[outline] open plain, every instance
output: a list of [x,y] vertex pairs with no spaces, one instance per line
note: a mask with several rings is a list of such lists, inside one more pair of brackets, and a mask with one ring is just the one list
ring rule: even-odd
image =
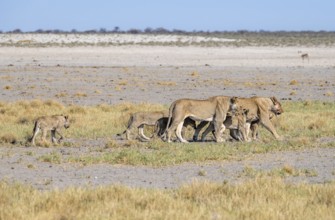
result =
[[[275,96],[283,102],[308,101],[334,102],[335,86],[335,47],[317,46],[245,46],[241,47],[227,46],[214,47],[199,46],[141,45],[139,37],[135,35],[135,40],[123,39],[122,35],[112,38],[129,44],[121,45],[95,46],[97,39],[85,37],[83,44],[93,40],[89,45],[72,46],[67,44],[55,46],[49,42],[57,40],[57,36],[51,36],[48,41],[47,35],[17,35],[7,36],[3,34],[0,41],[3,45],[0,49],[0,102],[7,103],[34,100],[53,100],[65,106],[80,106],[87,107],[105,104],[110,105],[129,103],[138,104],[149,103],[162,105],[166,108],[173,101],[179,98],[203,99],[216,95],[240,96],[244,97],[257,96]],[[31,185],[39,189],[65,188],[71,186],[96,186],[118,184],[134,187],[157,188],[175,188],[195,180],[205,180],[217,182],[239,182],[250,176],[252,172],[266,172],[274,169],[283,170],[296,170],[299,174],[286,178],[295,182],[320,183],[334,181],[335,165],[334,130],[331,137],[320,137],[306,149],[254,154],[244,154],[234,159],[215,161],[191,162],[160,167],[137,166],[103,163],[83,165],[82,163],[60,162],[55,163],[39,159],[44,155],[61,155],[65,157],[86,154],[97,154],[114,136],[93,139],[67,137],[70,146],[27,147],[19,141],[13,145],[5,142],[0,148],[0,179],[12,182],[16,181]],[[157,37],[146,41],[175,41],[171,38]],[[302,60],[301,53],[309,53],[309,59]],[[223,147],[235,148],[234,142]],[[1,127],[0,133],[7,133],[6,128]],[[69,129],[75,129],[75,124]]]

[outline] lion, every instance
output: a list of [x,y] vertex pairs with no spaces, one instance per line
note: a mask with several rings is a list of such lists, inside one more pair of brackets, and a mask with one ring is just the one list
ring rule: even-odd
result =
[[[164,136],[168,121],[168,117],[163,117],[158,120],[157,121],[155,127],[155,132],[154,132],[158,137],[165,138]],[[197,127],[196,125],[196,122],[192,119],[188,117],[184,120],[183,127],[186,128],[189,126],[191,126],[195,131]],[[182,136],[184,136],[184,131],[182,128],[181,134],[182,132]],[[171,121],[170,124],[171,126]]]
[[[51,116],[43,116],[36,119],[34,125],[33,131],[33,135],[30,140],[33,146],[35,146],[35,139],[40,130],[42,131],[42,140],[46,142],[46,136],[48,131],[51,131],[51,139],[53,143],[57,142],[60,143],[60,141],[64,138],[62,134],[60,132],[61,128],[66,128],[66,129],[70,127],[70,123],[69,118],[68,116],[60,115],[53,115]],[[56,132],[60,137],[58,141],[57,141],[56,137]]]
[[[223,123],[223,125],[221,128],[221,132],[223,132],[226,128],[237,137],[236,140],[241,141],[249,141],[248,137],[247,136],[247,115],[249,111],[248,109],[243,109],[240,105],[240,108],[236,111],[232,113],[228,113],[226,119]],[[194,142],[198,140],[198,135],[201,129],[206,126],[209,122],[205,121],[202,121],[197,127],[194,134],[193,138]],[[214,126],[211,122],[208,127],[206,129],[202,134],[201,139],[201,141],[204,141],[206,136],[210,132],[212,132],[215,138],[214,130]]]
[[[196,121],[213,121],[215,132],[216,142],[222,142],[223,140],[221,136],[221,128],[228,112],[236,108],[237,97],[220,96],[215,96],[209,98],[205,100],[185,99],[181,99],[174,101],[171,105],[169,109],[169,117],[166,129],[167,139],[168,142],[171,142],[171,134],[175,131],[176,135],[180,142],[187,143],[189,142],[183,138],[181,134],[181,130],[185,119],[188,117]],[[170,123],[171,121],[171,125],[169,128]]]
[[[138,134],[141,140],[148,141],[154,136],[161,136],[162,134],[162,128],[164,128],[164,132],[166,127],[168,119],[168,111],[155,111],[153,112],[136,112],[132,114],[131,115],[128,122],[127,129],[121,133],[116,135],[118,136],[122,136],[120,135],[126,134],[126,136],[127,140],[131,140],[131,132],[133,128],[138,128]],[[144,125],[151,126],[155,126],[155,129],[154,134],[151,138],[147,137],[144,133]],[[190,120],[192,119],[185,121],[184,127],[190,126],[195,127],[195,122]]]
[[[258,136],[258,132],[257,130],[260,124],[264,126],[277,140],[282,140],[282,137],[279,136],[274,126],[270,120],[272,117],[277,116],[283,113],[284,111],[282,107],[280,102],[278,101],[276,97],[259,97],[256,96],[248,98],[239,98],[239,105],[245,109],[249,109],[247,120],[247,137],[249,137],[250,129],[252,132],[252,140],[256,140]],[[230,133],[235,139],[239,138],[237,133]]]
[[126,134],[126,138],[127,140],[131,140],[131,132],[133,128],[138,128],[138,133],[139,137],[147,141],[151,139],[145,135],[144,132],[144,125],[151,126],[155,126],[157,121],[161,118],[166,117],[167,117],[168,113],[167,111],[155,111],[153,112],[136,112],[130,115],[127,126],[126,130],[119,134],[116,135],[118,136],[122,136],[120,135]]

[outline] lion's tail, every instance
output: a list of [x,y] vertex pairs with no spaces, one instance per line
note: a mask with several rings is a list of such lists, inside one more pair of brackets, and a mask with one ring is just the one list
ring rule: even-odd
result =
[[163,135],[165,135],[169,127],[171,122],[172,116],[176,103],[177,102],[173,102],[170,107],[169,110],[169,114],[167,123],[164,133],[163,131]]
[[132,122],[134,119],[133,115],[131,115],[128,121],[127,128],[126,130],[125,130],[121,133],[116,134],[117,136],[121,136],[125,134],[127,131],[128,128],[129,130],[131,123],[132,125]]

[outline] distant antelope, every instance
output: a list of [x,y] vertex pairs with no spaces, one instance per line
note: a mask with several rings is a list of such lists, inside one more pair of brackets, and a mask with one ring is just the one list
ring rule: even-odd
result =
[[301,54],[301,57],[303,61],[306,59],[309,61],[309,57],[308,53],[305,53]]

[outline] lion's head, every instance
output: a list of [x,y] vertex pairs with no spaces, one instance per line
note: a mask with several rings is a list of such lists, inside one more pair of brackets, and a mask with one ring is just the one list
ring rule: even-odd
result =
[[273,107],[272,105],[271,110],[275,115],[279,115],[283,113],[284,111],[282,107],[280,102],[278,101],[276,97],[274,97],[274,96],[270,98],[273,103]]

